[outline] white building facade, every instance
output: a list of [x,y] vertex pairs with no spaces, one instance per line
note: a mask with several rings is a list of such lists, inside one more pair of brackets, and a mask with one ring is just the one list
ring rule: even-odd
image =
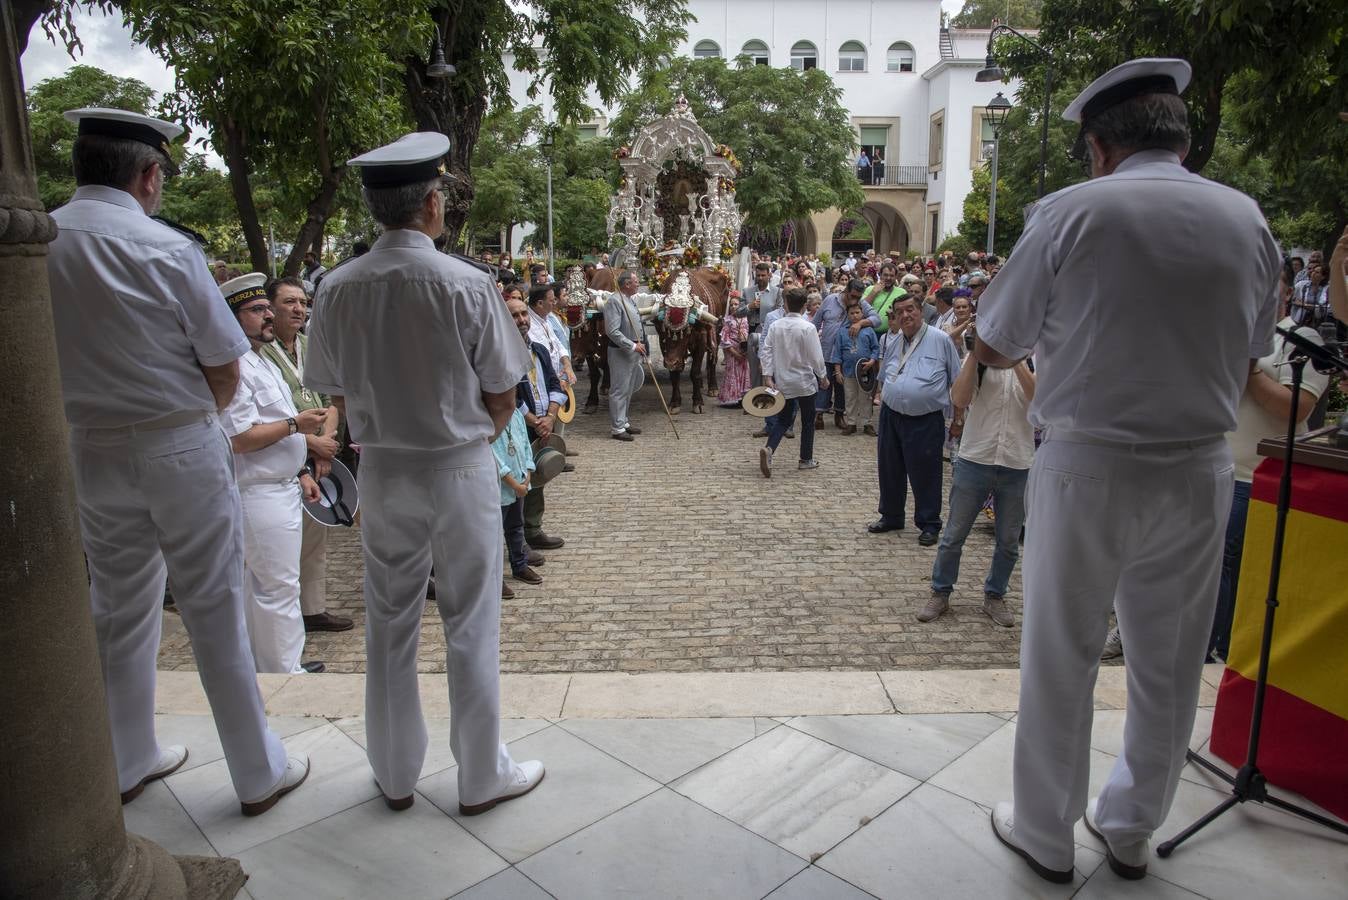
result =
[[[866,244],[881,252],[930,253],[958,227],[975,168],[985,165],[992,134],[982,115],[985,104],[999,91],[1013,99],[1017,84],[977,83],[974,77],[985,61],[988,30],[944,29],[938,0],[687,0],[694,19],[678,52],[689,57],[717,56],[730,60],[742,54],[763,65],[821,69],[830,75],[841,92],[860,146],[873,162],[869,172],[859,170],[866,200],[859,211],[872,230]],[[855,217],[857,211],[831,209],[794,224],[796,251],[827,254],[842,249],[862,249],[834,235],[840,220]],[[611,114],[593,99],[596,115],[586,128],[603,135]],[[512,96],[517,104],[527,103],[524,77],[513,72]],[[551,113],[549,99],[543,100],[545,116]]]

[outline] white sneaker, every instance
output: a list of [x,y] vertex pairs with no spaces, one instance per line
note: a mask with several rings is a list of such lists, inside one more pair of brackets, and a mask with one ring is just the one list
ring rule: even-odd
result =
[[182,745],[172,745],[165,748],[160,748],[158,758],[154,767],[137,785],[121,793],[121,801],[123,806],[135,799],[141,794],[148,783],[164,778],[180,768],[184,763],[188,755],[187,749]]
[[798,470],[811,470],[819,467],[818,461],[814,459],[803,460],[798,463]]
[[771,478],[771,466],[773,454],[773,450],[765,446],[761,448],[759,453],[760,471],[765,478]]
[[1140,880],[1146,876],[1149,844],[1146,840],[1132,844],[1115,846],[1105,838],[1096,825],[1097,817],[1098,798],[1093,798],[1089,801],[1084,818],[1084,825],[1090,833],[1105,845],[1110,868],[1120,877],[1130,880]]
[[1119,626],[1115,625],[1108,634],[1100,655],[1100,660],[1109,660],[1123,656],[1123,648]]
[[493,799],[477,804],[459,804],[459,812],[465,816],[474,816],[487,812],[499,804],[527,794],[540,784],[545,775],[545,768],[539,760],[530,760],[515,765],[513,779],[506,791]]
[[1054,870],[1042,865],[1015,841],[1013,830],[1014,823],[1013,804],[1006,802],[999,802],[994,806],[991,816],[993,830],[999,841],[1025,860],[1032,870],[1041,877],[1051,882],[1063,884],[1072,882],[1074,878],[1074,870],[1070,868],[1066,870]]
[[307,778],[310,771],[310,760],[304,753],[293,753],[288,755],[286,767],[279,782],[267,796],[260,800],[240,803],[243,816],[259,816],[275,806],[281,797],[299,787]]

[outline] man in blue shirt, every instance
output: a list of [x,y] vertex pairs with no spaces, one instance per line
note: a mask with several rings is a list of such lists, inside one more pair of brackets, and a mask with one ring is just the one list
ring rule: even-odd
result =
[[[843,433],[851,435],[857,432],[859,424],[864,426],[868,433],[874,433],[871,424],[872,401],[870,395],[862,390],[855,377],[859,366],[873,367],[879,356],[878,347],[879,343],[874,330],[870,328],[862,328],[857,336],[853,337],[848,330],[840,328],[834,345],[827,360],[834,373],[835,380],[845,384],[846,406]],[[862,321],[864,313],[859,304],[848,307],[849,324]]]
[[916,299],[909,294],[895,302],[902,338],[888,341],[882,365],[882,401],[878,430],[879,519],[868,526],[873,535],[904,528],[908,484],[912,486],[914,498],[914,522],[921,531],[919,543],[928,547],[937,543],[941,526],[942,461],[941,452],[945,437],[944,413],[949,405],[950,391],[961,366],[959,355],[950,338],[940,330],[925,324]]
[[[829,295],[812,318],[812,322],[819,331],[821,346],[826,357],[832,353],[840,328],[845,328],[851,337],[856,337],[864,327],[879,328],[882,321],[869,302],[861,299],[867,288],[865,281],[853,278],[843,293]],[[831,412],[835,414],[835,425],[840,429],[844,428],[843,417],[845,403],[843,380],[830,377],[828,386],[822,389],[816,399],[816,429],[823,428],[823,415]],[[847,308],[860,303],[864,317],[859,322],[848,324]]]

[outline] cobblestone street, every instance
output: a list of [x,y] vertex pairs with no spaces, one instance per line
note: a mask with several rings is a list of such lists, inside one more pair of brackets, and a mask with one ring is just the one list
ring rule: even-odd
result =
[[[517,597],[502,604],[502,671],[527,673],[607,671],[636,672],[919,668],[1001,668],[1017,666],[1020,628],[998,628],[981,612],[981,588],[992,550],[992,523],[981,519],[969,537],[951,611],[929,626],[913,620],[927,596],[935,548],[919,547],[915,528],[873,537],[864,527],[876,517],[875,439],[838,434],[830,420],[815,444],[819,470],[796,471],[797,440],[783,441],[771,481],[761,478],[756,464],[760,441],[749,436],[761,420],[707,403],[705,415],[690,415],[685,377],[685,412],[675,418],[682,440],[676,440],[649,382],[633,402],[632,422],[645,430],[633,444],[610,440],[605,400],[595,415],[578,414],[566,433],[577,468],[547,488],[546,532],[565,537],[566,547],[548,553],[539,587],[510,581]],[[331,672],[364,672],[364,618],[359,534],[336,528],[329,548],[329,610],[355,618],[356,628],[346,633],[309,635],[304,658],[324,661]],[[444,640],[434,605],[427,605],[418,664],[422,672],[444,672]],[[166,614],[161,669],[194,668],[189,642],[177,616]],[[1006,596],[1019,621],[1021,606],[1019,565]]]

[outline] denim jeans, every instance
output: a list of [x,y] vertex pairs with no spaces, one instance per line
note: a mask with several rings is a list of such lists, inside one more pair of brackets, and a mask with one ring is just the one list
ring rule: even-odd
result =
[[1243,550],[1243,544],[1251,487],[1251,482],[1236,481],[1234,485],[1233,498],[1226,528],[1218,597],[1208,649],[1209,654],[1214,651],[1225,661],[1229,650],[1230,634],[1233,622]]
[[525,531],[524,506],[526,501],[522,498],[517,498],[512,504],[502,506],[503,530],[512,573],[518,573],[528,565]]
[[831,366],[827,366],[827,371],[828,386],[819,390],[816,395],[815,404],[815,410],[819,413],[835,412],[842,413],[846,407],[844,384],[845,379],[839,379],[834,376]]
[[775,452],[784,434],[792,427],[798,406],[801,414],[800,461],[808,461],[813,458],[813,447],[815,432],[815,395],[807,395],[803,397],[787,399],[782,412],[768,419],[768,437],[767,446]]
[[989,493],[994,497],[996,545],[991,566],[984,584],[984,593],[998,597],[1004,596],[1009,579],[1019,555],[1018,541],[1025,516],[1025,498],[1028,470],[981,464],[957,457],[953,466],[948,523],[939,544],[932,574],[932,593],[949,594],[957,581],[963,544]]

